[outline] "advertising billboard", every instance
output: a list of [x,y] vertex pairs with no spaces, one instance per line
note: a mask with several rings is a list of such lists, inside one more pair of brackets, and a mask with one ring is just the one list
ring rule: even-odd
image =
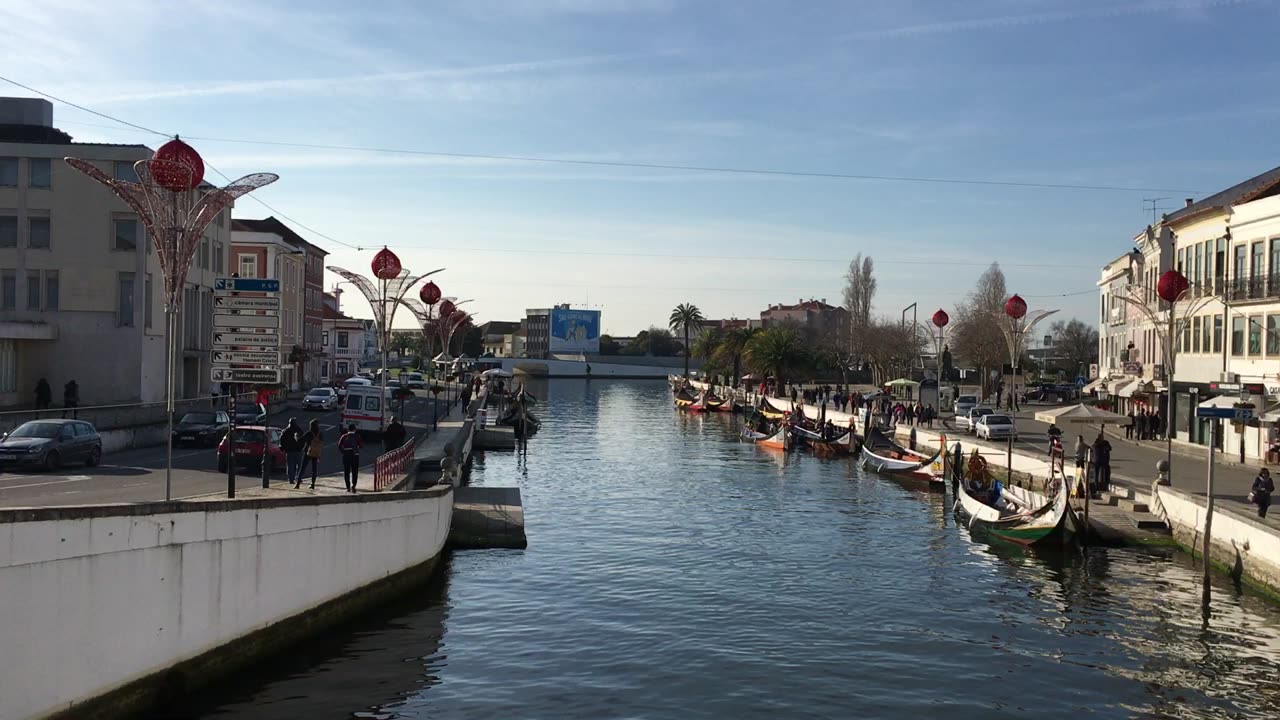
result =
[[550,326],[549,352],[553,354],[562,353],[599,353],[600,312],[596,310],[581,310],[557,308],[551,311]]

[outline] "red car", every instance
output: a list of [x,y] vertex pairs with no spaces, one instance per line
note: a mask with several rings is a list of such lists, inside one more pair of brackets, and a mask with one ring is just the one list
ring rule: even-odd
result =
[[[264,429],[269,432],[268,467],[271,473],[286,466],[286,453],[280,448],[281,428],[264,428],[261,424],[241,427],[237,426],[233,432],[235,443],[236,466],[251,466],[260,468],[263,457],[263,441]],[[217,448],[217,466],[219,472],[226,472],[228,468],[227,460],[228,442],[225,436]]]

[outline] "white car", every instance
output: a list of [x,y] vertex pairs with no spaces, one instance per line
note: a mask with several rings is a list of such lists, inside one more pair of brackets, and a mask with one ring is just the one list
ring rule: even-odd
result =
[[997,439],[1017,439],[1017,430],[1013,419],[1006,415],[991,413],[982,416],[976,421],[975,432],[978,438],[990,440]]
[[957,421],[961,418],[967,417],[969,412],[978,405],[978,400],[976,395],[959,395],[954,403],[954,411]]
[[347,388],[355,386],[371,386],[372,382],[370,380],[356,376],[347,379],[338,391],[339,396],[345,398],[347,394]]
[[325,387],[317,387],[309,391],[304,397],[302,403],[303,410],[311,410],[313,409],[327,411],[336,409],[339,399],[338,393],[333,388]]
[[969,410],[967,414],[963,416],[957,416],[955,423],[958,429],[963,429],[969,433],[975,432],[976,426],[980,419],[984,416],[995,412],[993,409],[984,407],[976,407]]

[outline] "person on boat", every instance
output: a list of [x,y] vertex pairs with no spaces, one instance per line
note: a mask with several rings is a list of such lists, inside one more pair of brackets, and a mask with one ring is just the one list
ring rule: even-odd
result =
[[969,482],[969,489],[973,491],[981,491],[985,489],[986,485],[987,463],[981,456],[978,449],[974,448],[968,461],[968,465],[966,474]]
[[824,426],[824,440],[830,441],[836,438],[836,429],[832,420],[828,418]]
[[1271,496],[1276,489],[1268,468],[1262,468],[1253,482],[1250,495],[1251,500],[1258,508],[1257,513],[1259,518],[1265,518],[1271,501]]

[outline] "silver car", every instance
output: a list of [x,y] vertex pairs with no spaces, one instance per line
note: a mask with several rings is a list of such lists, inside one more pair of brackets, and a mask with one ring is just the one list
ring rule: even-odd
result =
[[27,421],[0,439],[0,464],[7,466],[33,466],[52,471],[69,462],[82,462],[91,467],[99,464],[102,454],[102,441],[95,428],[88,422],[65,419]]
[[994,409],[983,407],[975,407],[970,410],[967,415],[957,417],[956,422],[957,428],[966,430],[966,432],[971,433],[975,432],[976,426],[983,416],[994,413]]
[[339,399],[338,393],[333,388],[325,387],[317,387],[309,391],[304,397],[302,403],[303,410],[317,410],[326,411],[336,409]]
[[1006,415],[989,413],[977,420],[975,433],[978,438],[990,440],[1011,438],[1017,440],[1016,426],[1013,419]]

